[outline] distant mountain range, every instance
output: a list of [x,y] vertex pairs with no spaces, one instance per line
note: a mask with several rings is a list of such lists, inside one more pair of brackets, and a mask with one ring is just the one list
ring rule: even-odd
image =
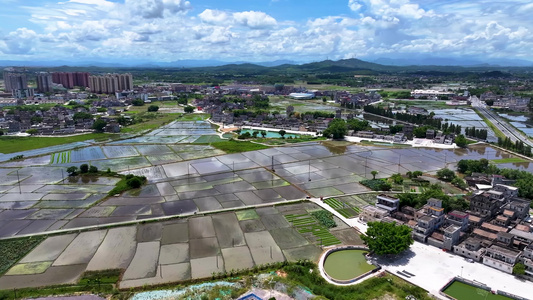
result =
[[176,71],[227,72],[241,72],[246,74],[301,73],[307,72],[324,73],[337,73],[356,72],[356,74],[374,74],[384,72],[467,72],[472,71],[479,72],[521,70],[533,68],[533,62],[514,59],[505,59],[490,63],[468,58],[463,59],[449,58],[427,57],[407,60],[406,59],[380,58],[372,62],[353,58],[335,61],[329,60],[307,63],[302,63],[286,60],[280,60],[268,62],[237,62],[231,63],[215,60],[180,60],[171,62],[129,61],[98,61],[71,62],[58,60],[54,61],[0,61],[0,67],[13,66],[21,66],[35,68],[45,68],[51,70],[73,68],[111,68],[115,69],[132,68],[157,68],[172,69]]
[[[78,62],[57,60],[45,61],[22,61],[0,60],[0,67],[16,66],[35,67],[58,67],[62,66],[77,67],[129,67],[152,68],[183,68],[206,67],[213,67],[231,64],[246,64],[251,62],[239,61],[241,62],[229,62],[214,60],[181,60],[170,62],[157,62],[138,60],[98,61],[84,61]],[[297,64],[297,62],[288,60],[275,60],[277,61],[261,62],[255,62],[252,64],[268,67],[272,67],[287,64]]]

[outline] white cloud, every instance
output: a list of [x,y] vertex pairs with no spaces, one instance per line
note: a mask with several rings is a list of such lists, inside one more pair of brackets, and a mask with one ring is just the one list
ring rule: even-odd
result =
[[529,19],[533,6],[525,0],[508,0],[504,2],[454,0],[445,1],[433,0],[346,0],[342,4],[346,14],[294,20],[277,18],[265,7],[265,11],[238,11],[227,7],[222,2],[216,7],[193,12],[191,3],[183,0],[126,0],[119,2],[108,0],[64,0],[53,3],[43,0],[43,4],[35,7],[23,6],[19,9],[29,15],[30,26],[0,32],[0,59],[14,59],[18,56],[26,57],[31,55],[52,58],[62,56],[75,58],[79,57],[148,58],[155,60],[175,60],[178,53],[181,59],[271,60],[278,59],[312,60],[348,58],[355,55],[359,58],[398,55],[411,56],[416,53],[429,53],[436,56],[459,55],[464,54],[490,56],[517,56],[533,58],[533,24]]
[[233,14],[233,19],[234,17],[235,22],[241,25],[256,29],[257,28],[265,28],[274,26],[277,24],[276,20],[272,17],[268,15],[263,12],[253,11],[246,11],[244,12],[238,12]]
[[129,8],[133,16],[140,16],[147,19],[159,18],[163,18],[165,11],[167,11],[172,14],[173,14],[190,10],[191,8],[190,2],[181,0],[125,0],[125,6]]
[[206,9],[201,13],[199,15],[200,18],[203,22],[211,24],[220,24],[226,22],[230,16],[225,12],[217,10]]
[[349,0],[348,6],[351,10],[355,12],[359,11],[362,7],[362,5],[361,4],[356,1],[358,0]]
[[11,32],[2,38],[3,42],[0,47],[0,51],[6,54],[29,54],[33,52],[34,48],[34,40],[37,36],[36,32],[33,31],[26,28],[20,28],[15,31]]

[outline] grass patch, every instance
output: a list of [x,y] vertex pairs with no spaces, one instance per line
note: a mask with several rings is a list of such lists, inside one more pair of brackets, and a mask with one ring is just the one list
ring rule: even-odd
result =
[[254,209],[248,209],[250,210],[245,210],[237,211],[236,214],[239,221],[254,219],[258,219],[259,217],[257,213]]
[[100,141],[109,139],[111,135],[103,133],[90,133],[80,135],[64,137],[36,137],[32,136],[28,137],[0,136],[0,153],[8,154],[17,152],[37,149],[47,147],[71,143],[93,140]]
[[230,140],[228,141],[224,141],[212,143],[210,145],[229,154],[233,153],[237,153],[251,151],[267,149],[270,148],[267,146],[247,141],[240,141]]
[[6,274],[7,275],[24,275],[39,274],[43,273],[52,265],[53,261],[48,261],[44,262],[34,262],[28,263],[18,264],[12,267]]
[[217,135],[203,135],[192,143],[193,144],[208,144],[218,142],[222,142],[226,140],[222,139]]
[[133,133],[153,130],[165,125],[171,122],[177,120],[175,119],[181,115],[178,113],[165,113],[167,114],[160,113],[156,113],[154,117],[143,122],[131,125],[121,128],[121,133]]
[[33,237],[23,238],[4,240],[0,241],[0,275],[3,274],[15,264],[40,243],[46,238],[43,236],[37,236]]
[[511,163],[519,163],[528,162],[530,161],[521,158],[515,157],[511,158],[497,159],[491,160],[491,162],[496,164]]
[[137,188],[146,183],[147,179],[143,176],[136,176],[131,174],[125,175],[118,174],[114,174],[115,178],[116,176],[121,177],[121,179],[112,190],[108,192],[108,196],[112,196],[123,193],[123,192]]
[[395,276],[388,274],[378,277],[370,278],[359,284],[348,286],[338,286],[327,283],[321,276],[315,264],[310,262],[304,262],[297,264],[289,264],[282,269],[289,275],[285,280],[297,286],[303,286],[315,295],[324,297],[325,299],[350,300],[383,299],[383,295],[389,295],[391,299],[406,299],[407,295],[412,295],[415,299],[424,300],[432,299],[424,289],[413,285]]
[[190,121],[203,121],[208,119],[209,118],[209,114],[181,114],[177,119],[177,121],[181,122]]
[[496,137],[504,139],[507,137],[491,122],[481,113],[476,109],[474,107],[473,109],[484,122],[492,129],[496,136]]

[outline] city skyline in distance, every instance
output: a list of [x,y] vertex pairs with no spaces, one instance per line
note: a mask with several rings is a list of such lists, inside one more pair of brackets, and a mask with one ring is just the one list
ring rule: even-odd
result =
[[0,0],[4,9],[0,14],[4,21],[0,27],[0,61],[26,62],[66,61],[73,65],[82,65],[92,62],[135,66],[146,65],[163,66],[171,62],[182,62],[191,66],[217,65],[235,62],[268,63],[278,61],[294,63],[355,58],[387,65],[477,65],[488,64],[497,65],[532,66],[533,24],[529,19],[533,4],[522,0],[514,0],[503,3],[494,3],[483,0],[472,1],[400,0],[346,0],[333,3],[320,1],[282,0],[226,1],[222,3],[212,0],[124,0],[118,1],[98,0],[40,1]]

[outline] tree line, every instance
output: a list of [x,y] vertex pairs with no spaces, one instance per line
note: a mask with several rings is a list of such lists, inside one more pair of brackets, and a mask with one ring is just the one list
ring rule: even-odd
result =
[[474,137],[482,140],[486,140],[487,139],[488,131],[487,129],[477,129],[474,127],[466,127],[465,130],[465,135],[469,137]]
[[506,149],[511,150],[523,155],[530,157],[532,156],[532,150],[530,146],[526,145],[521,141],[512,142],[510,138],[508,137],[503,138],[499,137],[498,138],[498,146],[499,146]]

